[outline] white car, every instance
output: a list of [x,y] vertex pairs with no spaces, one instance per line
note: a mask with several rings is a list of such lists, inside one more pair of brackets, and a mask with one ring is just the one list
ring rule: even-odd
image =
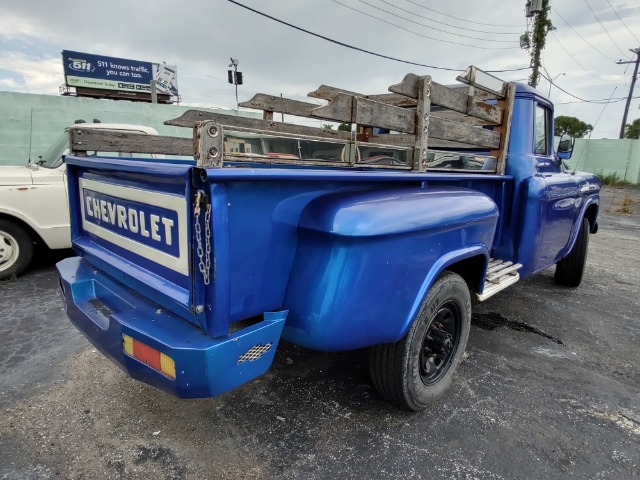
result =
[[[0,280],[19,274],[30,264],[34,251],[34,243],[43,244],[52,249],[63,249],[71,247],[69,214],[64,157],[69,152],[68,133],[64,133],[43,156],[25,166],[0,166]],[[81,128],[101,129],[136,132],[141,134],[158,135],[157,131],[150,127],[124,124],[84,123]]]

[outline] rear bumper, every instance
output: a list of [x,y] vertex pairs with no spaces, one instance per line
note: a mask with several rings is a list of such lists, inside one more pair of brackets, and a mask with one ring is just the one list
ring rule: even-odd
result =
[[[222,394],[266,372],[272,363],[286,317],[287,312],[265,312],[262,321],[221,338],[213,339],[192,324],[165,310],[96,270],[84,260],[76,257],[63,260],[57,264],[63,298],[67,314],[71,321],[89,340],[99,350],[132,377],[183,398],[209,397]],[[172,358],[175,363],[175,380],[125,353],[123,345],[123,335],[129,336]]]

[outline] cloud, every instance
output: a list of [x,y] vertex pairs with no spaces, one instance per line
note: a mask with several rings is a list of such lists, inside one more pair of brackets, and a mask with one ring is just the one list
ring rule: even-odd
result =
[[[241,102],[260,92],[301,99],[322,83],[365,93],[381,93],[409,72],[430,76],[439,83],[452,84],[457,74],[378,58],[317,38],[222,0],[155,0],[153,5],[129,0],[110,0],[108,7],[91,1],[65,8],[49,0],[0,0],[0,87],[18,91],[55,94],[64,80],[59,52],[63,49],[177,65],[179,86],[184,104],[235,106],[235,88],[227,83],[226,72],[230,56],[239,59],[246,83],[238,89]],[[238,0],[244,4],[299,27],[359,48],[418,63],[463,69],[472,63],[484,69],[508,69],[530,65],[528,53],[518,48],[507,50],[490,49],[503,44],[460,37],[466,35],[488,39],[517,41],[526,28],[522,2],[450,0],[433,5],[425,1],[339,0],[345,5],[362,10],[361,14],[330,0],[281,1]],[[556,80],[559,86],[582,98],[608,98],[616,85],[615,97],[624,95],[630,75],[612,61],[621,55],[582,0],[566,0],[554,7],[580,34],[605,53],[605,57],[593,50],[552,12],[557,35],[566,53],[550,35],[542,59],[551,76],[567,73]],[[632,46],[629,32],[604,1],[589,0],[613,38],[625,49]],[[635,0],[609,0],[633,32],[640,32],[640,8]],[[607,108],[593,135],[614,136],[623,106],[615,103]],[[592,125],[602,110],[602,105],[578,104],[557,107],[558,114],[566,114],[568,110]],[[499,73],[506,80],[525,79],[530,71]],[[472,44],[474,48],[429,40],[426,36]],[[553,88],[553,100],[566,101],[575,100]],[[378,7],[425,25],[418,25],[373,8]],[[540,89],[547,93],[549,84],[542,80]],[[445,34],[435,28],[457,33]]]
[[8,89],[12,91],[25,91],[30,93],[49,94],[57,94],[59,86],[64,83],[63,70],[61,62],[59,58],[41,58],[31,57],[25,54],[18,52],[0,52],[0,83]]

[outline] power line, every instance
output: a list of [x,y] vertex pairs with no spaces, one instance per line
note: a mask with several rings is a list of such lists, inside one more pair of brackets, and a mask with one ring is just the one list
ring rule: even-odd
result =
[[[404,20],[417,25],[425,27],[451,35],[454,35],[460,37],[491,42],[502,43],[509,43],[516,44],[520,42],[511,40],[494,40],[471,36],[445,30],[430,26],[401,16],[372,4],[364,0],[358,0],[359,2],[400,19]],[[426,17],[421,17],[433,22],[442,23],[434,20],[429,19]],[[337,3],[346,6],[340,2],[335,0],[331,0]],[[383,0],[379,0],[392,6],[390,3]],[[487,34],[492,32],[483,32]],[[454,27],[455,28],[462,28],[460,27]],[[449,24],[443,24],[449,26]]]
[[588,7],[591,12],[610,39],[618,49],[623,55],[627,55],[619,46],[615,41],[598,17],[595,12],[590,5],[588,1],[589,0],[584,0]]
[[[500,32],[473,29],[471,28],[454,25],[436,20],[430,18],[416,13],[393,4],[385,0],[379,0],[380,2],[402,11],[410,14],[416,17],[422,18],[428,21],[436,23],[454,28],[472,32],[483,33],[494,35],[503,35],[520,36],[520,33]],[[457,35],[459,35],[453,32],[446,32],[448,33]],[[467,37],[470,38],[476,38],[474,37]]]
[[638,43],[640,43],[640,39],[632,32],[623,20],[615,9],[608,0],[606,0],[608,4],[618,18],[625,27]]
[[[459,69],[429,65],[408,61],[385,55],[374,52],[341,42],[319,34],[310,31],[281,20],[242,4],[234,0],[228,0],[229,2],[269,19],[303,32],[330,42],[347,48],[390,60],[402,63],[434,69],[459,72],[464,71],[464,69]],[[505,72],[520,71],[529,69],[531,67],[519,67],[521,68],[494,70],[486,70],[490,73],[500,73]]]
[[[581,101],[557,102],[553,102],[555,106],[556,105],[576,104],[585,103],[592,103],[599,104],[618,103],[626,100],[626,97],[621,97],[619,98],[611,99],[611,102],[606,99],[602,99],[602,101],[593,101],[589,102]],[[636,99],[640,98],[640,97],[633,97],[631,98]]]
[[589,71],[576,59],[574,55],[569,52],[562,44],[558,38],[555,34],[555,32],[551,31],[552,35],[558,44],[571,59],[585,72],[595,78],[602,81],[606,81],[606,80],[600,77]]
[[597,52],[608,60],[612,62],[614,61],[612,58],[605,54],[593,45],[587,40],[570,25],[554,7],[552,7],[552,9],[557,16],[579,37],[588,45]]
[[444,13],[426,6],[420,4],[410,0],[405,0],[407,2],[429,11],[451,18],[461,21],[479,25],[501,27],[525,27],[524,25],[520,26],[511,24],[508,25],[504,24],[495,24],[479,22],[465,19]]
[[[432,40],[445,43],[460,45],[472,48],[489,49],[498,49],[502,50],[507,49],[519,49],[519,47],[489,47],[478,45],[469,44],[447,40],[444,40],[432,37],[419,33],[383,19],[357,9],[343,3],[338,0],[331,0],[331,1],[351,10],[366,16],[377,20],[418,36]],[[486,40],[476,37],[461,35],[457,35],[476,40],[486,41]],[[362,2],[374,8],[377,8],[387,13],[390,13],[385,10],[380,9],[366,2]],[[452,33],[433,27],[428,27],[450,34]],[[402,19],[407,20],[406,18],[391,13],[393,15]],[[411,22],[422,26],[426,25],[409,20]],[[505,42],[503,41],[495,41],[498,42]],[[510,43],[515,43],[513,42],[506,41]]]
[[[623,97],[619,99],[612,100],[611,98],[607,99],[601,99],[593,100],[585,99],[571,93],[559,86],[555,83],[548,77],[540,72],[540,75],[548,81],[552,85],[564,93],[580,101],[579,103],[588,103],[601,104],[614,103],[621,100],[626,100],[627,97]],[[573,103],[577,103],[575,102],[553,102],[556,104]],[[637,96],[633,98],[638,98]]]

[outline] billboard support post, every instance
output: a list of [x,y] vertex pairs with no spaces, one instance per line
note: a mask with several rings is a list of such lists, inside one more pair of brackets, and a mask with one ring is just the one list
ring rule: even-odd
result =
[[158,103],[156,81],[155,79],[152,79],[150,83],[151,95],[151,102],[154,104]]

